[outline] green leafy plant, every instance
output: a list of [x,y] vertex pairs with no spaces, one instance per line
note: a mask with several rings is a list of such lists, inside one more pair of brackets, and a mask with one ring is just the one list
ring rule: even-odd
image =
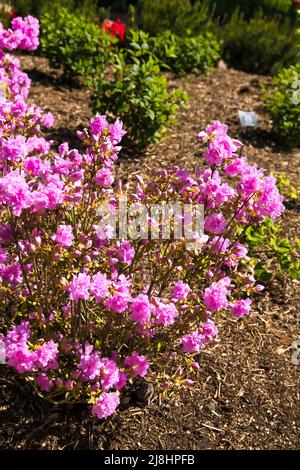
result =
[[99,26],[89,19],[71,12],[65,8],[53,8],[52,10],[44,14],[41,20],[41,51],[49,60],[51,65],[55,68],[63,67],[64,75],[68,78],[73,78],[80,75],[86,77],[93,74],[102,74],[108,64],[113,47],[117,40],[106,33],[100,30]]
[[268,217],[261,225],[254,227],[249,227],[245,233],[245,242],[248,243],[250,256],[255,259],[255,267],[256,277],[262,281],[268,281],[275,276],[286,272],[291,279],[297,279],[300,275],[300,239],[296,239],[292,243],[288,238],[282,237],[283,228]]
[[180,36],[186,36],[186,31],[189,30],[194,34],[198,34],[203,31],[207,31],[212,21],[212,14],[209,12],[208,1],[198,1],[192,2],[189,0],[140,0],[138,6],[141,29],[153,35],[168,30]]
[[281,194],[285,197],[285,201],[293,201],[297,200],[298,196],[296,188],[293,186],[290,180],[285,173],[273,173],[277,180],[277,186],[279,190],[280,194]]
[[295,63],[299,60],[299,49],[297,46],[296,31],[292,28],[288,21],[285,21],[280,24],[277,18],[266,18],[260,10],[248,22],[237,8],[226,26],[224,26],[225,30],[220,30],[220,33],[223,38],[223,55],[226,62],[231,66],[244,71],[263,74],[276,73],[280,68],[288,66]]
[[159,59],[162,63],[167,65],[174,73],[183,76],[191,72],[198,74],[204,74],[214,67],[220,57],[219,52],[220,48],[219,44],[213,35],[209,33],[192,37],[180,37],[173,34],[169,31],[160,34],[156,37],[150,39],[151,50]]
[[184,105],[187,100],[187,95],[182,89],[169,90],[167,79],[162,75],[158,61],[150,53],[145,57],[145,50],[132,48],[121,51],[115,56],[113,76],[108,78],[94,77],[91,81],[94,91],[92,96],[93,110],[101,113],[108,112],[113,116],[119,117],[125,121],[129,139],[143,146],[158,140],[166,130],[166,126],[176,122],[175,115],[179,107]]
[[215,14],[224,17],[230,17],[233,13],[237,6],[244,15],[246,19],[249,19],[256,15],[258,9],[262,10],[265,16],[272,17],[275,15],[281,18],[293,17],[293,11],[292,4],[291,0],[221,0],[210,0],[210,4],[213,4],[214,8]]
[[71,12],[75,12],[80,15],[84,18],[94,19],[96,15],[98,9],[96,0],[29,0],[13,0],[13,5],[16,10],[18,15],[23,16],[30,14],[35,16],[40,17],[56,8],[65,8]]
[[272,119],[273,125],[273,129],[276,134],[277,139],[284,144],[292,147],[296,147],[300,145],[300,64],[281,70],[277,76],[273,80],[274,88],[265,94],[265,98],[266,104],[266,108]]

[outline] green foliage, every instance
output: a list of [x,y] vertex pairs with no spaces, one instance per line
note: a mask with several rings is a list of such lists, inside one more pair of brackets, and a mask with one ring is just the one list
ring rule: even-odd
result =
[[287,273],[291,279],[297,279],[300,275],[300,239],[296,239],[293,243],[289,240],[281,236],[283,230],[280,225],[267,218],[263,223],[256,227],[248,227],[245,233],[245,242],[248,243],[250,256],[256,260],[255,270],[257,278],[262,281],[268,281],[278,274]]
[[100,28],[88,18],[72,13],[65,8],[53,8],[51,12],[45,13],[41,19],[41,51],[47,57],[54,68],[63,67],[64,75],[68,78],[74,78],[80,75],[85,77],[97,73],[103,73],[109,61],[112,48],[117,40],[102,31],[100,34]]
[[180,37],[173,34],[169,31],[161,33],[157,36],[151,37],[147,33],[141,31],[131,31],[128,36],[129,38],[129,48],[133,51],[129,58],[133,55],[139,58],[145,58],[152,56],[157,59],[161,68],[170,70],[179,75],[183,76],[191,72],[198,74],[205,74],[215,66],[219,58],[219,51],[220,47],[214,36],[210,32],[196,37]]
[[[255,269],[257,278],[262,281],[268,281],[275,276],[286,272],[291,279],[298,279],[300,276],[300,239],[296,239],[292,241],[282,236],[283,229],[280,224],[276,223],[268,217],[264,222],[257,226],[248,227],[244,233],[244,242],[246,242],[249,248],[249,255],[256,260]],[[283,173],[273,174],[277,179],[277,185],[280,192],[287,200],[296,200],[298,196],[295,188],[287,176]],[[242,226],[239,233],[243,232]]]
[[193,3],[189,0],[140,0],[138,6],[140,21],[140,25],[141,29],[153,35],[168,30],[177,35],[181,36],[185,36],[188,29],[194,34],[199,34],[200,32],[208,29],[212,20],[207,1],[201,1],[197,0]]
[[297,200],[298,196],[296,188],[293,186],[290,180],[285,173],[273,173],[277,180],[277,186],[281,195],[282,195],[288,200],[293,201]]
[[273,128],[280,142],[291,147],[300,145],[300,64],[282,70],[273,80],[274,88],[267,93],[265,97],[267,110],[271,116],[273,123]]
[[30,14],[37,17],[40,11],[40,7],[42,2],[38,0],[13,0],[13,5],[18,15],[23,16]]
[[176,74],[183,76],[191,72],[198,74],[205,74],[215,66],[220,57],[219,52],[220,48],[219,44],[213,35],[209,33],[192,37],[180,37],[173,34],[169,31],[160,34],[156,37],[150,39],[151,49],[161,62],[165,64]]
[[86,18],[94,19],[97,11],[97,0],[13,0],[13,4],[17,12],[21,16],[25,16],[30,14],[39,18],[48,12],[50,12],[54,9],[59,8],[65,8],[71,12],[76,11],[79,16],[79,14]]
[[223,53],[225,61],[231,66],[244,71],[263,74],[276,73],[280,68],[288,66],[295,63],[299,60],[299,49],[297,46],[296,31],[292,29],[287,20],[280,24],[276,18],[265,18],[260,10],[249,22],[245,20],[238,10],[236,10],[227,25],[224,26],[225,30],[220,32],[223,37]]
[[244,15],[247,20],[251,18],[256,14],[258,9],[262,10],[264,15],[270,17],[278,16],[280,18],[285,18],[289,16],[293,17],[293,11],[292,4],[291,0],[221,0],[210,0],[210,4],[215,6],[214,7],[215,14],[224,17],[230,17],[238,6],[240,10]]
[[187,94],[179,88],[169,92],[168,82],[162,74],[157,60],[150,53],[146,56],[143,50],[134,48],[121,51],[116,55],[113,76],[108,78],[96,77],[91,81],[94,91],[92,98],[94,111],[102,113],[107,112],[116,117],[120,117],[126,124],[129,139],[143,146],[158,140],[166,130],[166,126],[175,123],[175,114],[179,107],[184,105],[187,100]]

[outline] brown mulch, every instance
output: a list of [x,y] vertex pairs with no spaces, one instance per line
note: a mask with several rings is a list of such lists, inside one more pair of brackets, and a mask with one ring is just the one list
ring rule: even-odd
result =
[[[31,390],[2,365],[0,371],[1,422],[0,449],[199,449],[300,449],[300,367],[291,363],[293,341],[300,340],[299,314],[300,298],[298,281],[291,281],[282,277],[271,282],[257,300],[252,316],[244,319],[223,318],[220,322],[220,343],[200,355],[200,368],[196,385],[165,402],[155,394],[149,406],[143,406],[132,400],[112,418],[103,423],[91,418],[88,407],[67,407],[61,408],[50,406],[31,396]],[[142,152],[123,152],[117,169],[121,177],[143,172],[147,178],[155,168],[176,165],[192,170],[200,162],[194,135],[213,119],[219,119],[230,126],[231,135],[245,142],[244,153],[252,162],[264,167],[269,171],[285,172],[300,191],[300,149],[288,152],[274,143],[270,123],[263,111],[261,83],[268,84],[271,79],[224,68],[224,66],[204,78],[189,77],[185,80],[176,80],[171,84],[184,86],[190,96],[188,107],[179,116],[180,126],[173,126],[164,140]],[[30,101],[52,110],[56,120],[54,128],[48,135],[57,143],[69,140],[77,127],[86,125],[91,113],[89,106],[89,93],[86,89],[70,87],[62,83],[58,74],[53,73],[44,59],[24,55],[22,59],[23,68],[28,70],[32,78]],[[283,218],[284,231],[292,237],[299,237],[300,207],[298,201],[286,211]],[[237,113],[238,109],[257,112],[260,126],[257,130],[240,128]]]

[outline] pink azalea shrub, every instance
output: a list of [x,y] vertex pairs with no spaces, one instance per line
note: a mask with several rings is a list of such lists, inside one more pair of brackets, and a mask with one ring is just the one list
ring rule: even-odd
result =
[[[38,22],[30,17],[14,20],[12,30],[0,30],[0,75],[3,88],[0,104],[0,302],[4,320],[1,339],[4,343],[7,364],[32,383],[37,393],[55,402],[78,401],[92,403],[92,414],[102,419],[112,415],[119,405],[122,390],[137,377],[146,377],[164,389],[193,385],[192,376],[199,367],[197,355],[202,349],[215,341],[218,331],[216,323],[220,316],[229,315],[240,317],[250,314],[252,295],[261,290],[261,286],[256,285],[247,249],[239,240],[240,228],[259,223],[267,217],[277,218],[284,208],[274,177],[264,175],[264,171],[253,166],[238,154],[241,143],[230,138],[227,126],[216,121],[197,136],[202,147],[207,169],[197,169],[193,175],[176,167],[170,170],[159,170],[154,180],[147,183],[139,176],[133,189],[114,182],[114,165],[119,153],[121,139],[125,133],[121,120],[110,124],[105,116],[96,116],[85,130],[77,133],[84,150],[72,149],[64,142],[56,152],[44,136],[41,128],[52,126],[52,115],[26,103],[30,82],[26,74],[22,73],[17,59],[2,50],[20,47],[31,50],[37,46]],[[106,205],[111,213],[116,212],[119,200],[127,196],[127,204],[149,205],[173,202],[203,204],[205,236],[192,241],[172,238],[116,240],[109,237],[112,230],[108,223],[101,235],[97,227],[99,209]],[[149,217],[149,228],[156,221]]]

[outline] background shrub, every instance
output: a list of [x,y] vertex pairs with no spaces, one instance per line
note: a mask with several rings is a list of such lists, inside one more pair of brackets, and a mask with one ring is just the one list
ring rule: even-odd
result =
[[117,39],[113,38],[108,34],[101,32],[99,26],[93,22],[88,18],[71,12],[65,8],[54,8],[42,16],[41,21],[41,51],[49,60],[51,65],[55,68],[62,66],[65,75],[69,78],[73,78],[79,75],[86,76],[96,73],[102,73],[104,70],[109,60],[113,45],[117,42]]
[[273,80],[275,88],[266,94],[266,107],[272,118],[274,131],[281,143],[291,146],[300,146],[300,64],[298,64],[282,70]]
[[220,47],[215,37],[210,33],[199,35],[192,37],[180,37],[173,34],[169,31],[160,34],[156,37],[150,39],[151,50],[159,59],[162,63],[167,65],[172,71],[179,75],[183,76],[191,72],[198,74],[204,74],[214,67],[220,57],[219,53]]
[[208,3],[206,0],[202,2],[198,1],[192,2],[189,0],[140,0],[138,5],[139,19],[141,29],[153,35],[155,35],[166,30],[170,30],[171,32],[180,36],[185,36],[188,29],[194,34],[198,33],[209,28],[212,22],[212,18],[209,12]]
[[256,15],[257,11],[260,9],[265,16],[271,17],[278,16],[279,18],[294,17],[292,4],[291,0],[219,0],[210,0],[209,4],[213,9],[215,14],[224,18],[231,16],[238,6],[240,10],[244,15],[247,20],[251,18]]
[[96,15],[97,9],[97,0],[13,0],[13,4],[16,11],[18,15],[23,16],[29,14],[33,15],[40,18],[43,14],[47,12],[51,12],[55,8],[65,8],[70,11],[75,11],[80,14],[85,18],[89,18],[94,19]]
[[146,145],[157,140],[161,137],[167,125],[175,123],[175,113],[187,100],[187,94],[179,88],[169,92],[167,79],[162,75],[157,60],[150,54],[148,58],[139,58],[135,56],[133,51],[128,50],[120,53],[116,56],[115,70],[112,77],[104,80],[100,77],[95,77],[92,81],[94,92],[92,96],[93,110],[102,113],[107,112],[125,121],[129,139],[140,145]]
[[276,73],[280,68],[288,66],[295,63],[299,60],[299,49],[297,45],[296,33],[287,21],[280,24],[276,18],[267,18],[259,11],[248,23],[237,9],[233,15],[230,21],[225,27],[223,41],[223,53],[225,61],[232,67],[248,72],[267,74],[270,73]]

